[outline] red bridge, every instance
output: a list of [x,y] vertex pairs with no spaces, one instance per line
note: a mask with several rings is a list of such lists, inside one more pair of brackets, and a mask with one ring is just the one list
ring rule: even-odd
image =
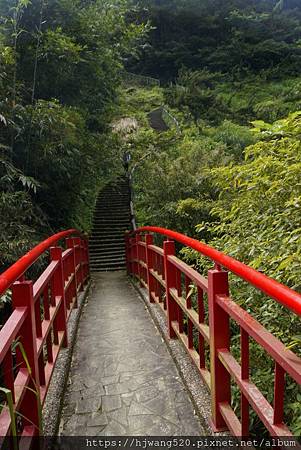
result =
[[[143,295],[147,292],[149,305],[154,304],[163,311],[168,327],[168,340],[179,340],[199,372],[199,387],[208,389],[211,400],[210,420],[212,433],[224,430],[235,436],[248,436],[250,423],[249,410],[253,410],[271,436],[292,436],[289,425],[285,423],[285,379],[287,375],[299,385],[301,384],[301,359],[269,332],[235,301],[230,294],[228,274],[234,274],[275,300],[296,315],[301,316],[301,295],[234,259],[194,239],[170,230],[154,227],[145,227],[125,234],[125,248],[127,273]],[[53,236],[36,247],[0,276],[0,296],[11,290],[13,311],[0,332],[0,359],[2,371],[2,383],[5,387],[0,423],[0,436],[14,435],[21,449],[25,437],[43,434],[41,416],[48,389],[61,350],[69,345],[67,328],[71,312],[76,309],[79,296],[91,290],[88,307],[95,308],[90,313],[86,310],[83,317],[83,331],[89,331],[84,321],[88,318],[98,320],[105,319],[97,329],[112,333],[109,322],[124,323],[130,329],[129,321],[136,319],[122,316],[128,314],[126,309],[132,300],[114,308],[107,317],[105,309],[114,306],[105,290],[112,289],[105,272],[94,273],[94,287],[90,284],[88,239],[75,230],[69,230]],[[126,371],[117,365],[126,363],[120,356],[116,367],[114,360],[103,368],[104,376],[99,371],[99,366],[92,369],[103,379],[120,370],[124,376],[114,383],[103,382],[104,390],[98,394],[102,397],[102,408],[98,405],[90,411],[81,411],[78,401],[65,422],[72,420],[77,413],[85,427],[92,426],[89,421],[106,417],[107,423],[103,425],[97,423],[98,430],[104,430],[108,423],[122,423],[116,412],[124,410],[124,429],[142,431],[132,427],[128,417],[141,417],[133,412],[134,403],[110,407],[105,396],[116,397],[109,400],[119,402],[119,394],[124,401],[134,392],[122,391],[124,380],[138,383],[138,375],[125,376]],[[272,405],[250,378],[250,339],[254,340],[274,362],[274,396]],[[176,250],[180,244],[194,250],[211,261],[211,270],[202,274],[179,259]],[[230,319],[240,328],[240,356],[237,360],[231,352],[231,334]],[[37,260],[46,255],[51,258],[34,282],[29,275]],[[119,297],[127,296],[126,290],[130,288],[119,264],[114,263],[123,278],[117,280]],[[129,339],[111,336],[108,347],[130,349]],[[232,407],[231,382],[240,390],[240,413],[236,413]],[[146,398],[142,406],[151,412],[151,400]],[[101,346],[103,338],[101,334],[91,345]],[[163,247],[154,244],[157,237],[159,242],[164,241]],[[75,363],[73,369],[72,384],[77,371]],[[115,239],[113,248],[123,245]],[[87,390],[96,385],[86,383]],[[85,356],[79,350],[77,358]],[[113,373],[107,372],[111,363]],[[86,335],[81,333],[79,343]],[[152,412],[142,414],[151,417]],[[91,344],[87,340],[85,348]],[[136,363],[129,361],[129,366]]]

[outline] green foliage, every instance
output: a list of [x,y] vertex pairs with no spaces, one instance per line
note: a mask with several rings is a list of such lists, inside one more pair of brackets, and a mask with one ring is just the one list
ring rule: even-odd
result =
[[[300,228],[301,181],[301,149],[300,145],[301,113],[297,112],[273,124],[267,124],[261,121],[254,122],[258,130],[262,130],[262,140],[246,149],[244,163],[209,169],[207,173],[219,193],[219,198],[211,203],[210,213],[214,221],[205,224],[209,243],[224,252],[298,291],[301,291],[300,276],[301,259],[300,252],[301,237]],[[233,298],[275,335],[281,339],[288,347],[292,347],[301,355],[300,341],[298,337],[299,318],[272,300],[265,297],[234,276],[231,283]],[[273,399],[273,364],[267,364],[265,353],[252,342],[251,351],[251,367],[255,367],[252,373],[253,380],[265,393],[268,399]],[[287,419],[294,433],[300,433],[301,408],[293,399],[298,395],[299,389],[294,382],[289,381],[287,387],[286,411]],[[201,269],[208,268],[207,264],[201,259],[197,263]],[[254,416],[253,427],[258,431],[260,427]],[[187,259],[193,260],[195,255],[185,251]],[[240,330],[233,329],[233,340],[237,338]],[[202,234],[204,227],[204,223],[197,227]],[[238,393],[236,393],[236,409],[238,406]],[[234,345],[234,352],[239,355],[238,349]]]
[[[140,127],[128,142],[133,150],[133,166],[137,164],[134,175],[136,197],[135,201],[139,224],[163,226],[197,237],[215,247],[297,290],[301,291],[300,278],[300,226],[299,222],[301,198],[300,186],[301,160],[300,136],[301,126],[301,113],[297,112],[271,124],[259,120],[253,121],[253,129],[227,120],[214,127],[206,121],[193,122],[188,115],[174,111],[181,123],[182,135],[178,136],[172,132],[157,134],[147,128],[144,114],[140,118]],[[301,355],[299,332],[299,318],[236,277],[231,275],[231,294],[233,299],[283,342],[289,348]],[[251,378],[271,403],[273,399],[273,362],[255,342],[251,341],[250,348]],[[286,388],[285,419],[295,434],[300,433],[300,404],[294,400],[300,394],[298,385],[288,378]],[[206,273],[211,264],[188,249],[183,249],[182,254],[186,260],[197,267],[201,272]],[[234,357],[240,359],[239,328],[231,323],[231,347]],[[264,433],[264,428],[253,411],[251,417],[251,433]],[[239,417],[240,394],[236,387],[233,391],[233,407]],[[136,90],[127,93],[127,101],[131,110],[131,95],[135,103]],[[141,90],[139,103],[144,100]],[[148,91],[145,98],[152,97]],[[147,158],[143,159],[144,154],[149,154]]]
[[253,0],[246,2],[239,0],[205,0],[201,2],[196,0],[168,0],[161,2],[154,0],[136,0],[141,7],[141,11],[138,17],[143,19],[148,18],[153,26],[149,39],[149,44],[145,48],[139,61],[133,61],[132,66],[141,72],[167,81],[174,80],[183,66],[192,70],[199,70],[206,69],[213,73],[221,72],[234,79],[240,79],[247,74],[257,74],[263,71],[273,78],[281,78],[299,73],[300,55],[299,41],[300,37],[300,19],[301,15],[300,2],[296,1],[286,1],[282,8],[280,1],[275,8],[275,1]]
[[0,5],[1,22],[0,27],[0,149],[3,154],[0,161],[1,207],[1,270],[14,261],[38,239],[61,228],[76,226],[85,231],[89,231],[96,194],[101,186],[121,171],[120,144],[118,136],[111,134],[109,126],[113,116],[120,82],[120,76],[125,58],[136,52],[136,48],[147,30],[147,26],[129,21],[131,10],[126,0],[115,1],[99,0],[93,2],[66,0],[55,2],[18,0],[14,2],[3,0]]

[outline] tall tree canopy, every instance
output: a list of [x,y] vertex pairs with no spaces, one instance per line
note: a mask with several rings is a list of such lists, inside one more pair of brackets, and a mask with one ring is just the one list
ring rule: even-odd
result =
[[164,1],[154,0],[137,0],[140,7],[140,18],[149,18],[154,27],[150,35],[149,44],[145,49],[142,58],[131,66],[143,73],[150,74],[166,81],[173,80],[177,77],[179,69],[184,66],[190,69],[208,69],[212,71],[221,71],[236,78],[242,74],[255,73],[262,71],[268,71],[270,76],[279,76],[285,74],[298,73],[301,59],[301,51],[299,43],[301,32],[300,24],[301,14],[300,2],[293,0],[252,0],[247,2],[239,0],[205,0],[201,2],[197,0],[168,0]]
[[128,20],[130,10],[126,0],[109,1],[105,0],[90,1],[78,0],[3,0],[0,4],[0,62],[1,66],[0,85],[0,144],[1,148],[0,171],[1,195],[0,199],[2,264],[13,260],[30,245],[37,234],[51,228],[74,225],[87,229],[96,192],[101,182],[107,178],[118,161],[118,144],[115,137],[107,133],[115,103],[124,59],[134,52],[146,28]]

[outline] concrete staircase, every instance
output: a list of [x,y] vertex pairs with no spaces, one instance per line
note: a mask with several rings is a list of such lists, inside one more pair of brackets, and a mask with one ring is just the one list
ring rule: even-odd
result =
[[130,218],[130,202],[128,182],[125,178],[121,178],[114,183],[107,185],[100,193],[97,200],[94,215],[92,232],[89,241],[90,263],[91,271],[97,272],[104,271],[125,270],[125,249],[124,232],[131,229]]

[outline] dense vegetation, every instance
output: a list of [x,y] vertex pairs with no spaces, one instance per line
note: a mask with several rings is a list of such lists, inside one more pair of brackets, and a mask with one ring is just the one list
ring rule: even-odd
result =
[[[140,161],[135,171],[136,205],[140,224],[153,224],[179,230],[204,241],[301,292],[300,275],[301,260],[300,207],[301,187],[300,180],[301,158],[300,138],[301,128],[301,78],[299,72],[300,56],[301,8],[298,2],[280,1],[209,1],[200,2],[192,1],[139,2],[145,7],[141,17],[149,17],[154,26],[140,59],[130,61],[131,70],[160,78],[163,88],[130,90],[124,93],[125,114],[135,115],[141,126],[128,143],[133,149],[134,163]],[[231,277],[232,293],[234,298],[286,344],[300,353],[300,320],[235,277]],[[271,402],[273,397],[273,363],[255,343],[251,342],[252,379],[263,391]],[[145,115],[141,114],[157,107],[164,103],[180,124],[180,132],[175,128],[161,134],[149,130]],[[296,435],[301,433],[301,391],[289,378],[287,384],[286,417]],[[186,249],[181,251],[187,260],[203,270],[208,268],[208,262]],[[232,324],[232,351],[239,358],[239,330]],[[253,432],[262,433],[262,425],[253,414]],[[239,393],[234,390],[234,407],[239,416]]]
[[[12,8],[10,0],[0,2],[2,19],[0,30],[0,123],[1,245],[0,262],[3,268],[43,235],[63,227],[75,226],[88,231],[96,193],[106,181],[120,173],[120,161],[124,150],[131,150],[134,173],[135,202],[139,224],[153,224],[169,227],[198,238],[301,292],[301,257],[300,209],[301,201],[301,78],[299,69],[301,61],[301,8],[299,0],[203,0],[117,0],[75,1],[68,0],[34,1],[18,0]],[[234,277],[232,281],[232,296],[285,343],[300,352],[300,320]],[[252,378],[271,401],[273,396],[272,363],[252,341]],[[287,380],[286,417],[296,435],[301,433],[301,392],[292,381]],[[164,104],[180,125],[160,134],[150,128],[147,114]],[[161,79],[161,87],[146,88],[121,84],[123,67],[129,71]],[[138,127],[134,133],[113,134],[110,125],[125,117],[137,120]],[[208,269],[208,262],[186,249],[182,249],[183,257],[201,269]],[[233,352],[239,357],[238,331],[233,324]],[[253,432],[261,433],[262,427],[253,415]],[[238,393],[234,391],[234,406],[239,416]]]
[[88,232],[96,191],[114,172],[119,163],[119,146],[117,137],[111,134],[109,126],[114,108],[124,58],[134,51],[145,31],[145,26],[126,22],[129,9],[125,0],[115,1],[113,5],[108,1],[55,0],[51,1],[37,0],[1,0],[0,5],[1,22],[0,27],[0,123],[1,131],[0,182],[1,186],[0,209],[1,222],[0,245],[0,266],[4,267],[13,261],[42,236],[60,228],[75,226]]

